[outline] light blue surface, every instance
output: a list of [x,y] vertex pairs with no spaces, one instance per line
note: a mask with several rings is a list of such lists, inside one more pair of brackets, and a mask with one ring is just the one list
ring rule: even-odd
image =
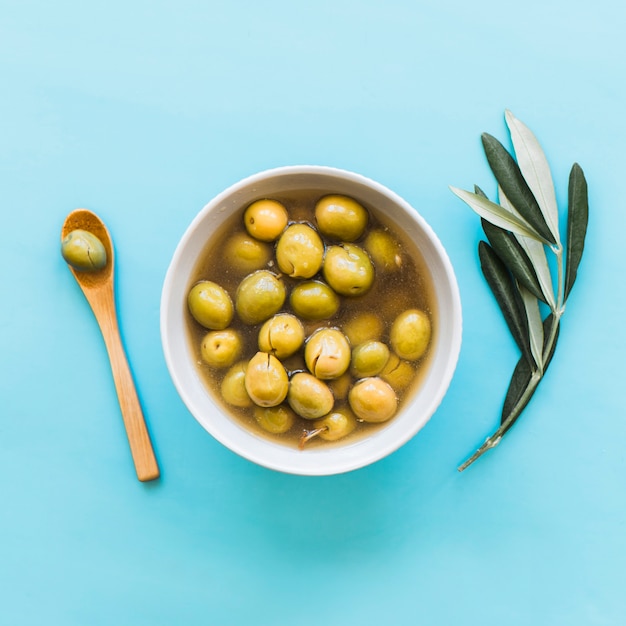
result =
[[[616,0],[579,4],[558,0],[447,2],[172,2],[17,2],[0,0],[0,187],[2,202],[0,345],[0,619],[1,625],[397,625],[617,626],[626,623],[626,418],[623,401],[625,332],[624,157],[626,94],[625,4]],[[347,168],[381,181],[411,202],[438,232],[456,268],[464,306],[464,341],[457,373],[442,406],[425,429],[397,453],[367,469],[336,477],[308,479],[273,473],[234,456],[203,431],[178,399],[164,364],[159,339],[159,289],[178,239],[205,201],[240,178],[269,167],[302,162]],[[501,446],[462,475],[455,468],[496,426],[502,399],[517,353],[477,266],[478,218],[449,191],[448,185],[495,191],[478,140],[484,130],[505,140],[504,109],[509,108],[536,132],[552,166],[559,202],[566,202],[568,170],[575,160],[584,168],[590,188],[590,223],[586,249],[551,371],[523,417]],[[59,232],[66,213],[81,206],[97,211],[116,239],[120,322],[163,474],[159,482],[143,485],[135,479],[102,340],[89,308],[59,254]]]

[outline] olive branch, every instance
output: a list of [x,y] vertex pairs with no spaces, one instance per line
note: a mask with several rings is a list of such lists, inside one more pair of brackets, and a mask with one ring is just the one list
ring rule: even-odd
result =
[[[477,185],[472,193],[451,186],[452,191],[480,216],[487,242],[480,241],[478,251],[482,272],[492,291],[521,354],[513,373],[503,404],[500,426],[458,470],[463,471],[486,452],[498,445],[517,420],[537,389],[551,362],[556,346],[565,305],[574,283],[582,256],[588,221],[588,200],[587,185],[583,171],[577,163],[572,166],[569,177],[566,238],[562,243],[559,225],[559,214],[551,172],[543,150],[533,133],[507,109],[505,117],[514,149],[515,159],[496,138],[486,133],[482,134],[482,143],[489,166],[498,184],[498,203],[490,201]],[[552,274],[556,273],[556,289]]]

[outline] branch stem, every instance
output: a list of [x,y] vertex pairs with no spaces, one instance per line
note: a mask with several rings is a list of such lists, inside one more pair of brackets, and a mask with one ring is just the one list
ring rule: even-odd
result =
[[[541,373],[536,367],[532,372],[530,380],[523,393],[505,420],[503,420],[500,426],[483,444],[474,454],[458,467],[458,471],[461,472],[466,469],[485,453],[489,450],[497,446],[506,432],[510,429],[517,420],[542,379],[545,369]],[[551,331],[545,342],[543,352],[543,362],[547,363],[550,355],[554,348],[554,344],[556,340],[562,310],[559,307],[554,313],[556,321],[552,324]]]
[[533,371],[530,381],[522,395],[507,417],[502,423],[500,427],[491,435],[473,455],[457,468],[460,473],[466,469],[485,453],[489,450],[497,446],[506,432],[512,427],[530,398],[532,396],[542,377],[538,370]]

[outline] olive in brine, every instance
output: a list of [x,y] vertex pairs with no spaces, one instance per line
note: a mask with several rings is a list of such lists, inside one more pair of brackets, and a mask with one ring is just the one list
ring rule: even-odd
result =
[[76,229],[68,233],[62,241],[61,248],[61,252],[65,261],[75,269],[79,271],[94,272],[102,269],[106,266],[107,260],[107,255],[105,247],[99,238],[92,233],[88,231],[80,229]]
[[245,387],[245,376],[247,365],[247,361],[240,361],[231,367],[223,378],[220,388],[221,394],[224,401],[233,406],[244,408],[253,405],[252,401]]
[[259,352],[249,361],[245,375],[245,386],[248,393],[253,402],[261,407],[277,406],[285,400],[289,387],[289,382],[287,374],[283,366],[277,358],[270,354]]
[[328,386],[323,382],[311,374],[304,372],[297,372],[290,380],[287,398],[288,403],[296,414],[306,419],[317,419],[327,414],[332,410],[334,403],[334,397]]
[[234,363],[240,356],[242,351],[242,340],[240,335],[235,329],[225,329],[221,330],[211,331],[205,335],[201,343],[201,355],[204,362],[213,367],[221,368],[228,367]]
[[323,328],[316,331],[307,339],[304,356],[307,367],[311,373],[319,379],[326,380],[337,378],[346,372],[350,364],[351,349],[348,341],[343,333],[337,329],[331,328]]
[[336,400],[347,400],[349,390],[352,384],[352,377],[348,371],[339,377],[328,381],[328,384]]
[[389,348],[383,343],[379,341],[367,341],[356,346],[352,351],[350,370],[353,375],[358,378],[364,378],[378,375],[383,369],[388,361],[390,353]]
[[304,430],[298,447],[303,448],[306,443],[315,437],[319,437],[324,440],[329,441],[336,441],[345,437],[355,430],[357,425],[357,421],[353,413],[347,408],[340,408],[332,411],[324,417],[312,423],[312,430]]
[[259,331],[258,340],[258,346],[261,351],[271,353],[281,360],[285,359],[292,355],[301,347],[304,342],[305,335],[303,325],[294,315],[283,313],[274,316],[265,322]]
[[321,269],[324,253],[324,245],[319,235],[311,226],[301,223],[289,225],[279,239],[276,248],[276,257],[279,269],[289,276],[295,278],[311,278]]
[[391,386],[379,377],[372,377],[359,380],[351,389],[349,393],[349,403],[351,408],[354,412],[358,419],[368,422],[384,422],[391,418],[395,413],[397,409],[397,398],[395,393]]
[[246,210],[244,214],[244,222],[247,232],[252,236],[258,240],[268,242],[276,240],[288,224],[288,214],[286,209],[280,202],[269,199],[262,199],[251,204]]
[[329,319],[338,311],[340,304],[339,298],[335,292],[326,284],[320,281],[306,281],[295,286],[292,290],[290,296],[290,304],[295,314],[304,319],[313,321],[318,320]]
[[348,321],[344,324],[342,328],[344,332],[353,346],[372,340],[379,340],[382,334],[384,327],[381,317],[375,313],[365,311],[356,314]]
[[313,426],[322,430],[319,436],[323,439],[329,441],[335,441],[344,437],[351,433],[355,428],[357,424],[354,414],[348,408],[343,408],[332,412],[327,416],[315,422]]
[[395,354],[391,353],[386,365],[380,374],[380,377],[391,385],[394,390],[400,391],[408,387],[412,381],[415,375],[415,370],[409,362],[401,359]]
[[372,286],[374,279],[374,269],[368,254],[358,246],[346,243],[341,245],[331,246],[327,249],[323,267],[323,274],[326,281],[337,293],[347,296],[359,296],[365,294]]
[[289,406],[282,405],[271,407],[264,407],[256,406],[254,410],[254,418],[261,428],[266,431],[273,434],[281,434],[286,432],[291,429],[295,421],[295,414]]
[[233,316],[233,306],[232,301],[228,293],[219,285],[211,281],[201,281],[193,286],[188,295],[188,307],[192,315],[196,321],[206,328],[214,330],[221,330],[229,326]]
[[391,345],[394,351],[401,359],[405,359],[411,361],[419,359],[427,351],[431,336],[431,325],[429,317],[425,312],[418,309],[409,309],[397,316],[392,325],[390,332],[390,339]]
[[376,229],[369,232],[364,241],[364,247],[370,256],[376,268],[381,270],[390,272],[400,269],[403,263],[400,245],[388,231],[381,229]]
[[241,232],[232,235],[226,242],[224,249],[224,256],[229,268],[240,274],[246,274],[265,268],[272,258],[273,252],[271,246],[266,243],[257,240],[245,233]]
[[368,223],[368,214],[365,208],[353,199],[342,195],[330,195],[324,197],[317,202],[315,209],[315,216],[318,228],[323,235],[332,239],[345,242],[352,242],[356,240],[363,234]]
[[260,270],[249,275],[242,280],[236,292],[235,307],[240,319],[246,324],[251,325],[265,321],[280,310],[286,298],[286,290],[282,281],[274,274],[267,270]]

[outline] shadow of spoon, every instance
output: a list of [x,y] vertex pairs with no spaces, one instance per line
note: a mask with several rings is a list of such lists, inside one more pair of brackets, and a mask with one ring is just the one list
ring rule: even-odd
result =
[[131,372],[121,339],[117,318],[114,291],[114,253],[111,236],[101,219],[94,213],[85,209],[77,209],[69,214],[66,218],[61,231],[61,241],[73,230],[81,229],[91,233],[100,239],[106,251],[107,259],[106,264],[102,269],[95,271],[79,271],[68,265],[91,307],[100,328],[109,357],[119,403],[138,479],[143,482],[153,480],[159,477],[159,470]]

